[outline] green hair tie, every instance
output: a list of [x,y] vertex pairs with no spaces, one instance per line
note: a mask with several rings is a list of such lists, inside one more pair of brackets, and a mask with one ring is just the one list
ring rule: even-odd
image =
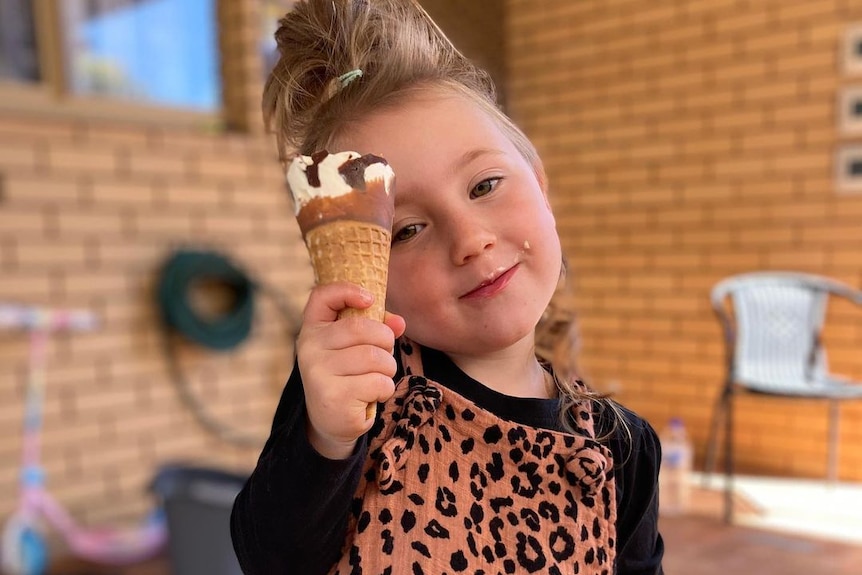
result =
[[357,68],[339,76],[338,79],[340,83],[342,89],[346,88],[348,85],[356,79],[362,77],[363,73],[362,70]]

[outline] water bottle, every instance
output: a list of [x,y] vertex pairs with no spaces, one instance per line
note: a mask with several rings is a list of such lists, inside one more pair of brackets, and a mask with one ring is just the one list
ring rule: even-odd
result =
[[659,513],[668,516],[681,515],[688,511],[690,502],[690,477],[692,470],[693,449],[686,432],[682,418],[672,418],[665,429],[660,435],[662,457],[659,478]]

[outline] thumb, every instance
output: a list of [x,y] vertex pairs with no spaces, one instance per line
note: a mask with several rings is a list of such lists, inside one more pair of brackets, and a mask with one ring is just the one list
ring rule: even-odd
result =
[[321,284],[314,287],[311,292],[304,311],[304,323],[334,322],[338,317],[339,312],[347,308],[363,309],[368,307],[372,304],[374,296],[368,291],[355,284],[344,282],[335,282],[328,284]]

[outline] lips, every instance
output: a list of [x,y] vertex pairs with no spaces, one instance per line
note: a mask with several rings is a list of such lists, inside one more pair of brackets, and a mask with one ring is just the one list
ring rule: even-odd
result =
[[470,291],[460,296],[460,299],[479,299],[491,297],[502,291],[509,283],[519,268],[519,264],[516,264],[502,273],[488,280],[481,283],[476,287]]

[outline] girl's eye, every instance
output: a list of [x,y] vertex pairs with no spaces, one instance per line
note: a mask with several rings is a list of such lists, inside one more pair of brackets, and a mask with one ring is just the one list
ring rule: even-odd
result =
[[471,190],[470,195],[471,199],[482,197],[493,191],[502,178],[498,177],[491,178],[488,178],[480,182]]
[[422,224],[410,224],[405,226],[396,232],[392,234],[392,242],[393,244],[411,239],[413,237],[420,231],[423,226]]

